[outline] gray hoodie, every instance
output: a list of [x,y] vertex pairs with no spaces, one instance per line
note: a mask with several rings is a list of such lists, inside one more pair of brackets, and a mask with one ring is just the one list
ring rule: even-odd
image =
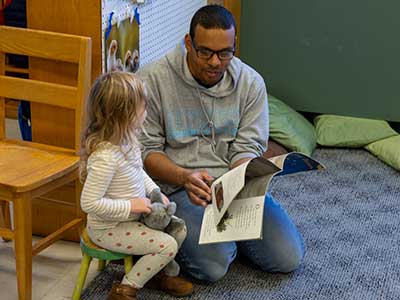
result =
[[[232,164],[242,158],[260,156],[266,150],[269,128],[267,94],[263,78],[253,69],[237,58],[233,58],[221,81],[216,85],[210,88],[205,88],[198,84],[189,71],[186,60],[186,51],[182,43],[164,57],[156,62],[145,67],[138,72],[139,77],[146,83],[148,95],[147,117],[144,126],[144,133],[140,140],[144,147],[143,161],[150,152],[163,152],[174,162],[181,167],[189,169],[206,169],[215,178],[228,171]],[[162,189],[167,195],[178,188],[160,183]]]

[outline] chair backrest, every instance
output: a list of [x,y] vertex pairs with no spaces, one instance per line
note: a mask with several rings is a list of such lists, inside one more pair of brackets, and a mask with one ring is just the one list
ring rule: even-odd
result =
[[[69,109],[74,111],[75,119],[75,152],[78,153],[80,142],[80,134],[84,104],[89,92],[91,82],[90,78],[91,68],[91,39],[87,37],[44,31],[11,27],[5,26],[0,26],[0,140],[5,139],[5,98],[22,100],[50,105]],[[53,61],[57,61],[73,63],[78,65],[77,86],[64,85],[35,80],[19,78],[7,75],[5,71],[5,53],[10,54],[16,54],[47,59]]]

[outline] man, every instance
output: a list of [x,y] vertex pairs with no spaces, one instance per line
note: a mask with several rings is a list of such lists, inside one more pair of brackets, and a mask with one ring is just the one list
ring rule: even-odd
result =
[[234,56],[236,41],[236,27],[234,19],[230,12],[221,6],[209,5],[199,9],[191,19],[190,33],[185,36],[184,43],[155,63],[139,71],[139,76],[146,82],[148,93],[148,116],[146,120],[144,134],[141,141],[144,146],[143,159],[146,170],[158,181],[170,200],[177,203],[177,215],[185,220],[188,230],[187,237],[178,254],[178,259],[183,270],[196,278],[212,282],[219,280],[224,276],[239,250],[263,270],[271,272],[290,272],[298,267],[303,257],[303,248],[301,236],[287,214],[269,194],[265,198],[265,207],[262,240],[199,245],[198,241],[204,208],[211,199],[210,185],[213,179],[244,162],[262,154],[266,149],[269,127],[267,96],[264,81],[258,73]]

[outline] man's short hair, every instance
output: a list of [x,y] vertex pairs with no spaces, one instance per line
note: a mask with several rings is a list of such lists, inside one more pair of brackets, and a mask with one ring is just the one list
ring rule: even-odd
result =
[[206,29],[218,29],[229,30],[233,26],[236,34],[236,23],[234,18],[230,11],[223,7],[219,5],[208,5],[202,7],[196,12],[192,18],[190,25],[190,36],[192,40],[194,40],[196,27],[199,25]]

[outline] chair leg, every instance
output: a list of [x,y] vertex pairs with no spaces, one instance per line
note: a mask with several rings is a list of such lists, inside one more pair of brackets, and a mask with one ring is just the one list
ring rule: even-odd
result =
[[83,256],[80,269],[75,287],[73,292],[72,299],[73,300],[80,300],[81,295],[83,287],[85,283],[88,271],[92,258],[88,254],[84,253]]
[[32,296],[32,219],[31,210],[32,206],[30,197],[26,194],[19,194],[14,200],[14,231],[15,251],[16,267],[18,291],[19,300],[31,300]]
[[133,266],[133,260],[132,256],[129,255],[124,258],[124,266],[125,274],[128,274],[131,270]]
[[104,269],[106,265],[106,260],[99,259],[98,262],[98,270],[100,271],[104,270]]
[[[10,205],[8,201],[0,201],[0,211],[2,218],[1,216],[0,222],[1,226],[8,229],[11,229],[11,224],[10,209]],[[10,240],[12,239],[2,238],[2,239],[6,242],[12,241]]]

